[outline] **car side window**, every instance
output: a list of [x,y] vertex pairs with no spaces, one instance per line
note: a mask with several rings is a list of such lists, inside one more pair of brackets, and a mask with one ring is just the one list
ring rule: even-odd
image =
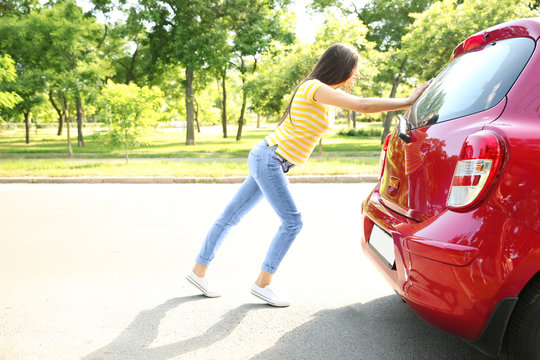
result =
[[531,57],[535,47],[535,42],[531,38],[512,38],[488,44],[474,51],[465,54],[457,58],[446,67],[436,78],[430,87],[418,100],[410,110],[409,120],[414,127],[423,127],[484,111],[498,104],[506,95]]

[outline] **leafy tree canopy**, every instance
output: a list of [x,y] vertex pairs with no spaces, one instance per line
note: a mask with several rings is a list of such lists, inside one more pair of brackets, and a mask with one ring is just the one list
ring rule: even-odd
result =
[[469,36],[481,30],[509,20],[540,15],[540,11],[531,9],[528,3],[521,0],[499,0],[495,2],[488,2],[481,0],[465,0],[458,2],[454,0],[445,0],[435,3],[423,13],[413,15],[416,20],[403,40],[403,47],[410,58],[412,70],[418,78],[426,80],[436,76],[446,65],[455,47]]

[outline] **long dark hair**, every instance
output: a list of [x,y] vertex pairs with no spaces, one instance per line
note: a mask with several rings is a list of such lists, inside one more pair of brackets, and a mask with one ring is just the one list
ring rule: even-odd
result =
[[327,85],[334,85],[342,83],[350,77],[359,60],[359,54],[351,46],[341,43],[336,43],[327,48],[318,61],[308,76],[301,81],[296,87],[285,111],[279,122],[280,125],[290,114],[290,109],[295,95],[299,87],[305,82],[309,80],[316,79]]

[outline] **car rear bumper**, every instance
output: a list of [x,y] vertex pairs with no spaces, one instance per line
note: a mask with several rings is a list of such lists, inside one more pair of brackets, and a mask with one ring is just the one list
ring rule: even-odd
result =
[[[416,222],[393,211],[383,205],[377,186],[368,199],[363,203],[362,212],[364,226],[362,244],[364,252],[395,290],[421,318],[433,325],[472,342],[480,339],[494,310],[503,299],[518,296],[510,290],[504,289],[503,284],[510,270],[500,266],[505,255],[504,249],[484,244],[493,238],[493,231],[497,232],[508,219],[505,215],[487,206],[465,214],[448,211],[444,211],[432,218],[422,222]],[[395,260],[393,264],[389,264],[389,255],[382,256],[379,250],[369,242],[373,227],[378,227],[386,233],[393,246]],[[507,262],[508,267],[513,265]]]

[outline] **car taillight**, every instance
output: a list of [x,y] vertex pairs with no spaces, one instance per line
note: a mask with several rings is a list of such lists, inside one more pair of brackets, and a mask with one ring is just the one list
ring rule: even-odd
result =
[[466,52],[477,48],[486,44],[489,35],[490,34],[485,31],[482,32],[482,33],[472,36],[465,40],[463,47],[463,51]]
[[504,152],[504,142],[500,136],[493,132],[484,130],[471,135],[464,142],[454,173],[447,201],[447,206],[454,210],[467,210],[475,206],[482,199],[483,199],[494,183],[503,162]]
[[386,159],[386,156],[389,142],[391,138],[392,134],[388,134],[384,142],[380,156],[379,167],[380,167],[379,172],[379,181],[381,181],[382,177],[383,177]]

